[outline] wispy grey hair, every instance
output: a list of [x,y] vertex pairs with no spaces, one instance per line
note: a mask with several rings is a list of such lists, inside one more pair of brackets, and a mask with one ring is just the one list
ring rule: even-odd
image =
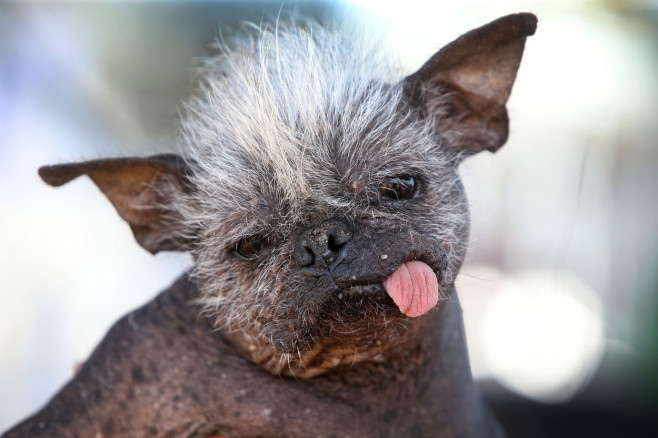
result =
[[[338,212],[345,217],[386,216],[387,212],[372,210],[368,199],[385,177],[408,172],[411,165],[434,177],[433,212],[426,225],[449,241],[456,241],[449,235],[465,228],[464,206],[445,201],[455,190],[454,161],[458,159],[449,149],[437,154],[442,145],[429,123],[413,115],[413,110],[403,104],[402,69],[384,56],[377,44],[365,44],[350,33],[332,32],[310,22],[299,26],[260,28],[253,36],[219,44],[220,54],[204,61],[200,72],[201,82],[198,94],[186,103],[183,110],[181,152],[193,170],[190,177],[196,190],[179,203],[180,209],[200,243],[195,250],[195,276],[201,286],[206,310],[218,314],[224,326],[237,322],[255,325],[272,300],[262,299],[278,292],[271,274],[285,275],[284,265],[290,256],[284,245],[277,246],[268,259],[261,262],[246,290],[226,255],[238,240],[251,235],[287,236],[314,211]],[[463,254],[463,248],[451,248],[456,255]]]

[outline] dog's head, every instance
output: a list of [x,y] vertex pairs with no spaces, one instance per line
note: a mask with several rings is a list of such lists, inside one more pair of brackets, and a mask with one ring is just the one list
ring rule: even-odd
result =
[[260,33],[258,39],[246,40],[206,63],[200,94],[185,105],[182,156],[164,155],[145,158],[105,160],[41,168],[41,176],[50,184],[59,185],[87,173],[131,226],[139,243],[153,253],[162,250],[190,250],[196,259],[193,274],[202,293],[200,301],[220,326],[263,340],[281,357],[293,354],[301,359],[305,352],[332,347],[335,354],[318,370],[348,361],[372,359],[391,346],[390,334],[405,332],[412,319],[432,311],[441,297],[447,296],[464,256],[468,235],[468,211],[456,168],[464,157],[483,150],[495,151],[507,140],[508,124],[505,105],[518,69],[526,37],[535,32],[536,18],[528,14],[509,15],[467,34],[440,50],[418,71],[400,81],[391,81],[390,68],[367,51],[315,27]]

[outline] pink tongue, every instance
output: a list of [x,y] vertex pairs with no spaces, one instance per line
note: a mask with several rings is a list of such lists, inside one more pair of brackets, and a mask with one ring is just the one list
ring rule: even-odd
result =
[[410,261],[403,264],[383,282],[385,289],[403,314],[412,317],[420,316],[435,306],[438,300],[438,285],[435,273],[427,264],[419,261]]

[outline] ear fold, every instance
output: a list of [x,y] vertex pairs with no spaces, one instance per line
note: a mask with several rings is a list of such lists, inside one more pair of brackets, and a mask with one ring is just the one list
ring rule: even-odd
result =
[[420,107],[425,116],[431,118],[434,125],[435,132],[452,145],[469,153],[475,153],[485,149],[494,152],[504,144],[508,135],[508,119],[505,104],[508,98],[520,64],[526,38],[535,32],[537,20],[533,14],[523,13],[503,17],[484,26],[467,33],[440,50],[415,73],[404,80],[405,91],[412,105]]
[[79,163],[46,166],[39,169],[39,174],[44,181],[53,186],[60,186],[82,175],[88,175],[112,203],[122,218],[128,222],[137,240],[145,249],[154,254],[163,250],[182,250],[189,249],[189,242],[183,238],[182,217],[171,205],[172,197],[176,191],[185,191],[187,168],[182,159],[176,155],[157,155],[152,157],[138,158],[104,159]]

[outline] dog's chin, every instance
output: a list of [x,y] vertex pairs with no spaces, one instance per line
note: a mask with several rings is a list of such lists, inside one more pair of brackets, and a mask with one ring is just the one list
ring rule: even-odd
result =
[[331,320],[330,327],[335,328],[335,323],[339,321],[343,324],[353,324],[361,322],[365,324],[384,323],[394,318],[398,318],[402,319],[407,318],[400,311],[386,291],[382,283],[374,283],[352,286],[342,289],[331,295],[324,305],[322,311],[322,315],[326,318]]
[[301,309],[297,313],[306,316],[295,320],[278,321],[270,323],[270,327],[274,329],[270,336],[273,347],[280,353],[289,354],[298,354],[305,351],[314,349],[328,339],[333,343],[342,343],[350,345],[374,341],[376,336],[383,330],[401,323],[408,318],[401,313],[393,301],[387,294],[382,284],[368,284],[349,287],[338,291],[330,295],[317,310],[313,316]]
[[[287,315],[299,315],[299,318],[287,318],[267,324],[272,330],[269,335],[273,348],[283,354],[299,354],[304,351],[316,349],[320,345],[329,342],[333,344],[341,343],[347,346],[370,345],[386,340],[390,333],[399,331],[408,325],[412,318],[402,313],[399,307],[387,292],[382,280],[381,282],[352,285],[337,290],[328,295],[322,304],[311,309],[296,309]],[[436,274],[439,279],[441,274]]]

